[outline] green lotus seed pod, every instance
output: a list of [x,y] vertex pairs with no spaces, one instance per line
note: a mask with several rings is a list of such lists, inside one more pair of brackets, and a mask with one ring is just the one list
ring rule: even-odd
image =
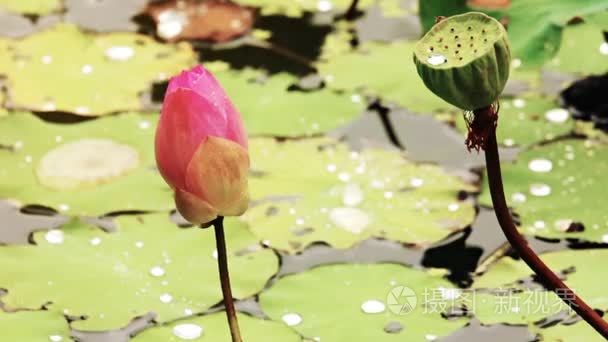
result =
[[472,12],[450,17],[439,22],[417,43],[414,53],[414,60],[419,75],[430,90],[447,102],[464,110],[473,110],[486,107],[496,102],[508,79],[510,66],[510,51],[506,31],[501,23],[485,14],[477,12]]

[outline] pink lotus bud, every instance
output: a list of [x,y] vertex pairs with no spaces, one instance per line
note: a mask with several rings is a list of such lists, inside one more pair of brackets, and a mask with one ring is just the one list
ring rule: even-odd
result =
[[246,133],[240,116],[213,75],[200,65],[171,79],[165,95],[162,111],[156,133],[155,150],[158,169],[165,180],[175,191],[175,200],[178,211],[189,221],[195,224],[207,223],[219,216],[237,216],[243,214],[248,205],[248,196],[247,179],[249,164]]

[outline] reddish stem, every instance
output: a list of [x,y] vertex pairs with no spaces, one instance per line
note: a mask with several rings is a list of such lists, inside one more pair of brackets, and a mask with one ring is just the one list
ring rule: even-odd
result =
[[[554,292],[573,310],[608,341],[608,323],[578,296],[550,269],[544,263],[528,245],[526,240],[518,231],[513,221],[505,199],[496,134],[496,125],[490,125],[490,129],[484,144],[487,172],[491,196],[495,213],[504,234],[511,245],[528,266],[535,272],[539,281],[548,289]],[[494,110],[489,107],[480,110],[476,110],[474,115],[483,115]],[[492,120],[482,119],[482,121],[492,122]],[[497,119],[498,113],[493,113]]]
[[232,295],[227,260],[227,256],[223,224],[223,217],[219,216],[213,223],[215,232],[217,250],[218,254],[218,266],[221,285],[228,322],[233,342],[242,342],[242,338],[240,332]]

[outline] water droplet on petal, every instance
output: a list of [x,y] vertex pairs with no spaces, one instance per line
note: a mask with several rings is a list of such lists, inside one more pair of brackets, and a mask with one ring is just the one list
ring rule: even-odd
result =
[[282,316],[282,318],[283,322],[289,326],[296,326],[302,323],[302,318],[299,314],[295,313],[288,313]]
[[164,275],[165,274],[165,270],[162,267],[158,266],[153,266],[149,271],[150,275],[154,276],[155,277],[160,277]]
[[548,110],[545,114],[545,119],[549,121],[555,123],[562,123],[566,122],[569,118],[570,114],[569,113],[566,109],[560,108],[556,108],[554,109]]
[[60,230],[54,229],[48,231],[45,235],[45,239],[51,244],[62,244],[64,241],[64,232]]
[[430,64],[434,66],[443,64],[447,62],[447,60],[445,56],[438,54],[432,54],[428,56],[427,62]]
[[112,60],[123,61],[124,61],[128,60],[133,57],[135,52],[133,48],[128,46],[112,46],[105,51],[105,56]]
[[170,303],[173,299],[172,295],[168,294],[169,293],[165,293],[160,296],[160,301],[164,303]]
[[343,201],[344,205],[349,206],[357,206],[363,201],[364,197],[362,190],[358,184],[351,183],[346,185],[344,190],[343,197]]
[[375,314],[384,312],[386,308],[384,303],[380,301],[376,300],[369,300],[364,302],[361,306],[361,310],[365,313],[371,314]]
[[602,42],[600,45],[599,49],[600,53],[604,55],[608,55],[608,42]]
[[512,200],[517,203],[523,203],[525,202],[527,198],[525,194],[518,192],[517,193],[513,193],[511,197]]
[[533,196],[542,197],[547,196],[551,193],[551,189],[549,185],[541,183],[537,183],[530,185],[529,191]]
[[176,325],[173,329],[173,334],[177,337],[183,340],[194,340],[200,338],[203,333],[203,328],[196,324],[188,323],[184,323],[186,324],[182,324]]
[[551,161],[547,159],[543,159],[539,158],[540,159],[534,159],[529,162],[528,166],[531,171],[541,173],[546,173],[551,171],[552,169],[552,163]]
[[370,224],[371,220],[367,213],[359,209],[355,208],[350,208],[346,207],[344,208],[336,208],[332,209],[329,213],[329,217],[333,224],[334,224],[338,227],[350,232],[354,234],[359,234]]

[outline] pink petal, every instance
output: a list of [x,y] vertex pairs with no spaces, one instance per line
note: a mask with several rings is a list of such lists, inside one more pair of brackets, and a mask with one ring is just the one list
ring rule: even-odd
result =
[[229,124],[223,111],[219,110],[217,106],[211,103],[204,97],[200,96],[190,89],[178,88],[172,93],[167,95],[164,103],[162,112],[157,129],[155,145],[157,165],[162,176],[173,188],[185,189],[185,182],[184,177],[185,171],[195,151],[204,139],[210,136],[225,136],[227,131],[230,131],[233,124]]

